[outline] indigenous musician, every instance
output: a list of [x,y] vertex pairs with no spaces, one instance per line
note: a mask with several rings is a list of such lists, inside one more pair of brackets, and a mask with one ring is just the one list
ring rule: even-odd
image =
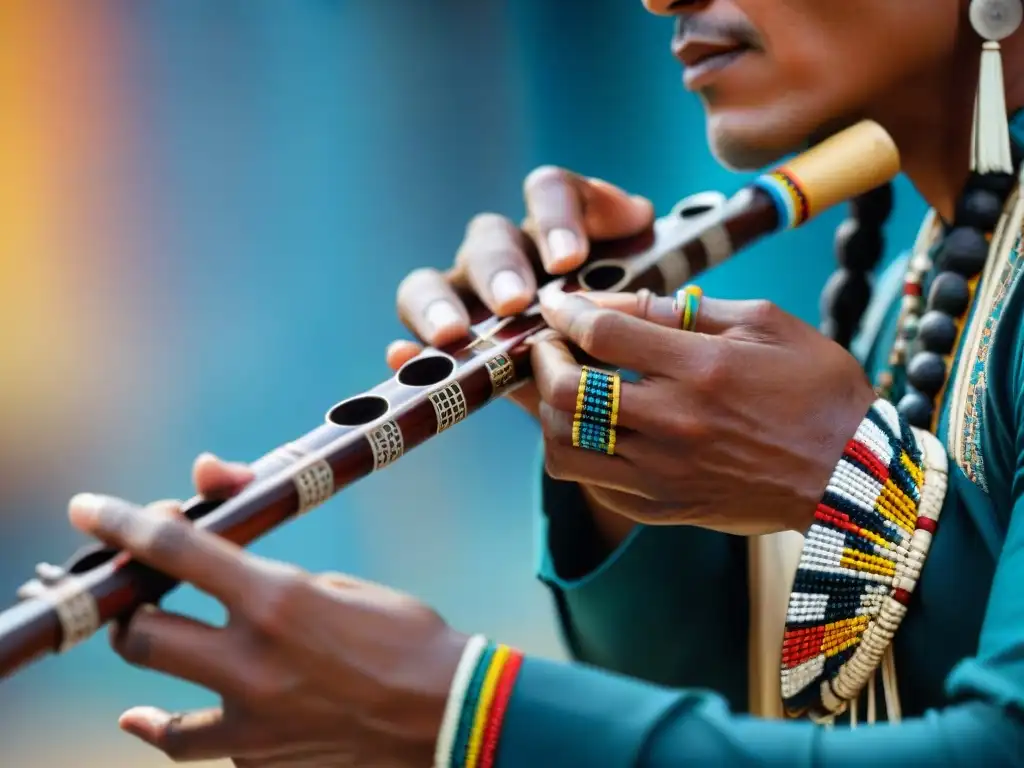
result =
[[[568,648],[580,663],[551,663],[449,627],[436,613],[409,597],[341,575],[314,575],[254,556],[179,520],[172,502],[141,508],[107,497],[77,496],[70,509],[74,526],[222,600],[232,617],[223,630],[153,608],[138,612],[114,633],[113,645],[128,661],[206,686],[222,695],[223,709],[174,715],[145,707],[123,715],[123,728],[179,760],[230,756],[243,766],[436,766],[857,765],[1024,765],[1024,291],[1018,285],[1023,204],[1017,195],[1018,152],[1024,145],[1024,38],[1021,0],[644,0],[648,11],[677,16],[674,50],[685,67],[684,84],[704,99],[711,145],[723,163],[740,169],[762,166],[865,117],[883,124],[899,145],[905,171],[933,208],[912,251],[871,284],[891,203],[887,188],[858,199],[837,236],[842,267],[826,288],[824,335],[765,303],[714,300],[689,287],[674,298],[638,295],[547,296],[542,305],[552,332],[532,348],[535,385],[514,394],[542,423],[545,449],[540,508],[540,578],[550,587]],[[500,316],[525,309],[535,295],[534,253],[551,274],[581,265],[592,242],[639,233],[653,221],[651,203],[604,182],[546,167],[527,178],[525,226],[488,214],[472,220],[452,271],[412,273],[398,292],[401,317],[422,341],[437,345],[455,340],[469,329],[459,292],[471,289]],[[195,484],[206,495],[231,495],[251,479],[248,469],[206,456],[196,461]],[[796,581],[777,598],[786,531],[798,532]],[[387,353],[395,369],[419,350],[399,341]],[[801,203],[781,177],[776,191],[798,217]],[[607,371],[578,365],[574,348],[603,363]]]

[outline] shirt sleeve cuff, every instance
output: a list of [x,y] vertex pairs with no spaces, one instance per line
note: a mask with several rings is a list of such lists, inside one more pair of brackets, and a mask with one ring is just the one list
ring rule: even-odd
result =
[[639,537],[643,536],[646,526],[639,525],[609,554],[599,540],[589,509],[578,484],[555,480],[541,470],[538,511],[536,516],[535,569],[537,576],[544,582],[565,591],[581,588],[607,571],[628,551]]
[[675,703],[679,695],[670,691],[585,667],[568,665],[526,657],[505,715],[495,768],[514,768],[518,766],[558,766],[562,768],[592,768],[597,765],[612,768],[636,765],[650,730]]

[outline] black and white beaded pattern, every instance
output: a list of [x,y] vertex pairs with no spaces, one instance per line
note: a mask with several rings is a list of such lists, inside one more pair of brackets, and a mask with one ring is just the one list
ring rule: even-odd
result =
[[380,470],[401,458],[404,453],[404,437],[399,425],[393,421],[388,421],[371,430],[367,436],[374,460],[374,471]]
[[324,460],[319,460],[298,470],[293,477],[293,482],[298,495],[298,506],[296,514],[303,514],[329,500],[334,493],[335,488],[333,471],[329,463]]
[[429,394],[428,397],[435,411],[437,422],[437,433],[441,433],[465,418],[467,414],[467,403],[462,388],[458,382],[452,382],[444,387]]

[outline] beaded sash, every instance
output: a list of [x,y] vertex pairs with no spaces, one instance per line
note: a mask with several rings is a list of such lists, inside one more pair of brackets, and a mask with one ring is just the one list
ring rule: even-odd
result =
[[817,509],[814,522],[806,536],[789,603],[782,649],[781,692],[788,715],[808,714],[817,719],[827,719],[846,710],[872,680],[907,609],[934,533],[947,486],[947,455],[941,443],[930,433],[909,427],[890,402],[879,399],[872,406],[853,439],[849,441]]

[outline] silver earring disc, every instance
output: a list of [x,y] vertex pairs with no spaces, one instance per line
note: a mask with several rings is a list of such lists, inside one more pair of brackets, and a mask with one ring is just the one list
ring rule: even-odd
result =
[[1016,31],[1024,20],[1024,6],[1020,0],[972,0],[969,12],[970,20],[976,32],[983,38],[990,41],[999,41],[1008,37]]

